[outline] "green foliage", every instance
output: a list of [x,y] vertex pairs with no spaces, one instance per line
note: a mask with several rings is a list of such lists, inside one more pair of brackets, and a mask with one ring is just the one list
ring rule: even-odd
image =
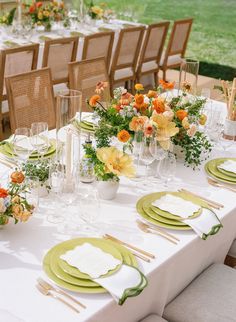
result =
[[38,178],[40,183],[42,184],[46,182],[49,178],[49,161],[47,160],[36,160],[38,161],[31,162],[29,161],[23,164],[22,169],[23,173],[24,172],[26,177],[36,177]]
[[9,26],[12,25],[16,10],[16,8],[14,8],[10,10],[9,13],[3,14],[5,15],[0,16],[0,24],[4,24]]

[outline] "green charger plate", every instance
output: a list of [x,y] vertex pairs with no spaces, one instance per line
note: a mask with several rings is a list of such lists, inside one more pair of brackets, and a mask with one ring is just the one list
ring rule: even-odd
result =
[[[58,264],[57,259],[56,257],[55,259],[55,252],[52,248],[48,253],[47,255],[49,255],[50,267],[51,271],[60,279],[68,283],[79,286],[86,287],[100,287],[98,284],[91,280],[87,279],[88,280],[85,279],[77,278],[68,274],[62,270]],[[125,248],[115,243],[111,242],[112,246],[114,246],[120,253],[122,257],[123,263],[124,263],[128,265],[137,265],[137,262],[135,262],[135,259],[131,253]]]
[[112,255],[121,262],[120,264],[116,266],[116,268],[110,271],[106,274],[103,276],[107,276],[111,275],[118,270],[122,264],[122,257],[119,251],[110,244],[106,242],[102,239],[94,238],[80,238],[78,239],[70,240],[62,243],[54,247],[55,253],[55,259],[58,263],[61,269],[69,275],[83,279],[90,279],[89,275],[81,272],[76,268],[68,264],[67,262],[60,258],[60,256],[68,251],[73,249],[77,246],[81,245],[87,242],[94,246],[99,248],[108,253]]
[[[145,211],[143,207],[143,203],[146,201],[152,202],[157,199],[158,199],[167,194],[171,194],[177,197],[180,197],[188,201],[190,201],[202,207],[208,208],[208,204],[205,202],[196,197],[193,197],[183,192],[171,192],[165,191],[167,192],[160,192],[147,195],[139,199],[136,205],[137,212],[145,219],[151,223],[161,227],[176,230],[191,230],[192,228],[186,225],[182,226],[181,225],[177,225],[173,219],[171,224],[169,223],[163,222],[163,219],[159,220],[161,219],[157,217],[154,218],[150,216],[150,214]],[[168,217],[172,219],[174,218],[178,218],[180,217],[170,214],[172,216]],[[199,213],[195,213],[191,218],[193,218],[199,215]]]
[[235,161],[236,161],[236,158],[219,158],[214,160],[213,159],[215,166],[216,164],[216,170],[217,168],[218,172],[223,173],[225,175],[231,180],[231,178],[234,180],[236,180],[236,174],[232,172],[222,169],[221,169],[217,167],[226,161],[230,160]]
[[[142,204],[143,209],[148,216],[156,220],[165,224],[175,225],[180,226],[184,226],[186,227],[187,225],[180,221],[168,219],[159,215],[158,211],[159,209],[153,206],[150,206],[150,205],[149,201],[144,201],[143,206]],[[155,211],[152,209],[156,208]]]
[[215,159],[208,161],[205,165],[205,170],[207,174],[216,179],[220,181],[232,184],[236,184],[236,178],[223,173],[217,168],[218,166],[227,160],[232,160],[236,161],[236,158],[217,158],[219,159]]
[[[16,157],[15,156],[12,143],[8,142],[5,142],[7,143],[1,145],[0,148],[0,153],[1,153],[10,158]],[[50,139],[50,146],[43,156],[45,157],[49,157],[53,155],[56,151],[56,140],[52,139]],[[30,161],[31,160],[34,160],[39,158],[39,155],[35,152],[29,156]]]
[[[107,292],[104,288],[100,286],[96,286],[92,287],[87,285],[88,286],[85,285],[88,280],[75,278],[73,279],[73,283],[75,280],[77,284],[74,284],[58,277],[52,270],[50,263],[51,254],[53,253],[54,249],[57,245],[51,249],[45,256],[43,260],[43,268],[48,277],[59,286],[60,286],[68,290],[81,293],[103,293]],[[96,239],[108,243],[113,246],[119,251],[122,256],[123,262],[125,264],[131,265],[135,267],[139,267],[138,266],[136,259],[126,248],[111,241],[107,241],[99,239]],[[65,278],[66,274],[65,272],[62,277]],[[80,281],[82,282],[84,286],[81,286]],[[67,275],[67,277],[71,275]],[[92,282],[91,279],[90,282]],[[75,239],[78,240],[80,239]],[[63,243],[59,244],[60,245]]]

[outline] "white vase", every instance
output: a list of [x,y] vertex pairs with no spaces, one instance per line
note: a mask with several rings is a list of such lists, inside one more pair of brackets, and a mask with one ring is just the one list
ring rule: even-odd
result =
[[184,151],[182,147],[177,145],[174,145],[173,150],[173,152],[176,156],[178,160],[185,160],[185,155]]
[[97,183],[97,187],[98,193],[100,198],[106,200],[111,200],[115,198],[119,187],[119,182],[115,181],[98,181]]
[[227,135],[228,136],[230,140],[231,139],[236,136],[236,121],[231,120],[227,119],[226,118],[224,125],[224,133],[227,139]]

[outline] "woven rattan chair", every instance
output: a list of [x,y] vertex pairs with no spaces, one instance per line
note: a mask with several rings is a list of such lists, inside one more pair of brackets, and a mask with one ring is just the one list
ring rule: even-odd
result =
[[47,122],[50,129],[55,128],[55,107],[52,82],[51,73],[49,68],[44,68],[26,73],[9,77],[6,78],[6,85],[9,104],[11,128],[13,133],[17,127],[30,127],[33,122]]
[[84,39],[84,43],[82,57],[83,60],[93,59],[95,58],[104,57],[106,61],[107,69],[108,71],[110,67],[111,56],[114,39],[114,33],[115,32],[111,31],[109,32],[102,32],[93,34],[85,37]]
[[50,40],[46,40],[44,48],[43,57],[42,67],[51,67],[52,78],[53,84],[68,83],[68,63],[76,60],[77,50],[79,37],[69,37],[67,38],[63,38]]
[[5,84],[5,77],[30,71],[36,69],[37,65],[39,48],[39,44],[34,44],[32,45],[22,46],[14,48],[2,50],[0,52],[0,139],[2,139],[2,118],[8,115],[8,106],[9,105],[5,104],[4,108],[2,104],[7,98]]
[[[90,111],[87,106],[86,100],[90,98],[91,96],[95,94],[95,88],[97,84],[101,81],[108,82],[109,85],[109,78],[107,71],[105,59],[103,58],[96,58],[98,59],[86,60],[78,62],[69,63],[69,88],[72,89],[81,91],[83,96],[82,101],[82,111]],[[102,100],[107,101],[110,95],[109,86],[103,94]]]
[[158,82],[158,74],[160,61],[168,29],[170,23],[168,22],[163,22],[149,25],[146,31],[145,38],[143,43],[139,61],[136,75],[136,79],[139,84],[142,75],[150,74],[154,74],[154,80],[156,87]]
[[136,69],[138,57],[140,52],[140,48],[142,43],[145,26],[141,26],[139,27],[125,28],[120,31],[119,37],[116,49],[113,59],[111,67],[110,77],[110,81],[111,93],[113,88],[116,83],[131,81],[132,85],[136,77]]
[[163,79],[166,80],[166,71],[167,69],[179,67],[181,64],[182,58],[184,57],[190,33],[193,20],[192,17],[191,19],[187,19],[175,21],[173,26],[167,47],[166,51],[163,53],[160,64],[160,68],[163,72]]

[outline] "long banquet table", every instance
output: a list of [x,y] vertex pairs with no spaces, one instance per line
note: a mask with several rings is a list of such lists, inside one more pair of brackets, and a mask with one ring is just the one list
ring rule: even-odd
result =
[[[123,306],[118,306],[109,294],[72,294],[86,305],[88,309],[82,309],[79,315],[69,309],[57,301],[39,293],[35,286],[37,277],[46,277],[43,272],[42,265],[43,257],[50,248],[61,241],[74,237],[84,236],[83,231],[78,230],[73,236],[66,235],[60,232],[57,225],[51,224],[46,220],[50,209],[50,197],[41,199],[38,212],[26,224],[8,224],[0,230],[0,321],[5,322],[1,319],[6,312],[20,319],[8,321],[41,322],[77,322],[81,321],[98,322],[135,322],[150,313],[155,313],[162,315],[165,305],[184,289],[193,279],[212,263],[223,262],[232,242],[236,237],[236,210],[235,193],[208,185],[203,163],[200,170],[193,170],[184,166],[181,160],[177,164],[176,176],[168,189],[173,190],[185,188],[211,199],[224,204],[224,208],[216,211],[224,227],[215,235],[210,237],[205,241],[201,239],[192,231],[170,231],[181,240],[177,246],[159,236],[150,234],[146,234],[138,230],[135,222],[138,217],[135,207],[137,201],[143,194],[137,188],[135,182],[127,179],[122,179],[118,194],[114,201],[101,201],[100,217],[97,224],[101,235],[106,232],[134,245],[155,254],[157,258],[148,263],[138,260],[139,266],[148,278],[148,287],[138,296],[127,300]],[[76,204],[67,208],[64,215],[71,216],[81,210]],[[0,173],[1,179],[6,175],[9,169],[0,164]],[[160,184],[156,184],[156,188],[151,188],[150,191],[163,191],[164,187]],[[229,156],[236,156],[236,145],[227,152]],[[220,155],[221,151],[214,149],[213,157]]]

